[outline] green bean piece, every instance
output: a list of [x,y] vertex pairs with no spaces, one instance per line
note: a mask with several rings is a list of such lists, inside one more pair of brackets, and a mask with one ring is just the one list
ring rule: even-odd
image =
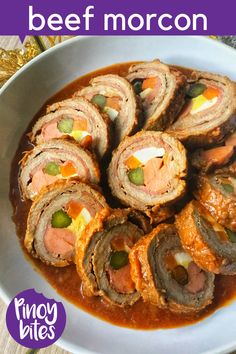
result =
[[118,270],[128,264],[128,253],[125,251],[116,251],[112,253],[110,259],[110,263],[111,267],[115,270]]
[[54,212],[52,216],[51,223],[52,227],[55,228],[65,228],[69,226],[72,222],[72,220],[66,212],[62,210],[57,210],[59,211]]
[[144,185],[144,173],[142,168],[140,167],[138,167],[138,168],[130,170],[128,173],[128,177],[131,183],[132,183],[138,186],[143,185]]

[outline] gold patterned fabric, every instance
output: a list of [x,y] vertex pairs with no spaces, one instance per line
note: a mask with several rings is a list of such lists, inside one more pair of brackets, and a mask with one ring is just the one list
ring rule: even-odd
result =
[[0,48],[0,86],[1,86],[19,69],[26,63],[40,53],[40,51],[36,43],[26,42],[24,49],[6,50],[2,48]]
[[73,36],[41,36],[39,37],[28,37],[22,49],[6,50],[0,47],[0,87],[18,70],[25,64],[39,54],[49,48]]

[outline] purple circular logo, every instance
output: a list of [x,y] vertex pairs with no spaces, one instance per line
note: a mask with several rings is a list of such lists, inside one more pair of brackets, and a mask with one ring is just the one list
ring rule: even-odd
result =
[[8,306],[6,317],[6,323],[9,332],[16,342],[26,347],[36,349],[43,348],[53,344],[62,334],[64,330],[66,322],[66,315],[64,307],[61,302],[57,302],[53,299],[48,299],[42,294],[38,293],[33,289],[28,289],[16,295]]

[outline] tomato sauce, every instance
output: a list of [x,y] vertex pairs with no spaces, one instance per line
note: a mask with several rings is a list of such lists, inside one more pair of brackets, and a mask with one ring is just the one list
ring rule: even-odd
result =
[[[16,226],[16,232],[19,238],[22,249],[25,253],[25,256],[32,264],[56,290],[61,295],[67,300],[82,309],[97,317],[116,325],[139,329],[150,329],[171,328],[193,324],[203,319],[222,307],[227,305],[236,298],[236,276],[225,276],[217,275],[215,282],[215,291],[213,303],[205,309],[199,313],[189,314],[174,314],[167,310],[163,310],[140,300],[131,307],[127,308],[122,308],[109,304],[100,297],[88,297],[84,296],[80,279],[77,274],[75,266],[71,265],[63,268],[57,268],[52,266],[48,266],[27,254],[24,248],[23,243],[26,228],[27,218],[31,202],[22,202],[18,182],[19,162],[22,158],[22,153],[32,148],[27,136],[36,120],[46,112],[47,105],[71,97],[75,91],[88,84],[93,77],[103,74],[114,73],[125,77],[128,67],[133,63],[122,63],[101,69],[79,78],[64,88],[53,97],[48,100],[32,121],[20,141],[19,146],[12,163],[10,186],[10,197],[13,208],[13,220]],[[177,67],[183,70],[185,74],[191,72],[191,70]]]

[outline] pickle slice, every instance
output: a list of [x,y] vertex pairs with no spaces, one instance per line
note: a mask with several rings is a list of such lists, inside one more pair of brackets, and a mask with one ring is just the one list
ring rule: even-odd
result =
[[72,222],[72,220],[66,212],[62,210],[57,210],[59,211],[54,212],[52,216],[51,223],[52,227],[55,228],[65,228],[69,226]]
[[132,83],[133,85],[134,90],[136,94],[140,94],[142,90],[142,82],[141,80],[137,80]]
[[111,267],[115,270],[118,270],[128,264],[128,253],[125,251],[116,251],[112,253],[110,259],[110,263]]
[[73,128],[74,120],[71,118],[63,118],[58,122],[57,126],[58,130],[63,133],[67,133],[68,134],[72,132]]
[[230,184],[225,184],[227,183],[223,184],[222,185],[223,189],[228,193],[232,194],[233,192],[234,194],[234,187]]
[[234,232],[228,229],[226,229],[226,231],[228,235],[229,239],[232,243],[236,243],[236,232]]
[[144,184],[144,173],[142,168],[140,167],[138,167],[138,168],[130,170],[128,174],[128,179],[129,177],[130,182],[138,186]]
[[43,172],[45,173],[52,176],[56,176],[60,174],[60,169],[59,165],[55,162],[50,162],[44,167]]
[[105,107],[106,103],[106,98],[105,96],[100,94],[95,94],[97,95],[94,95],[91,101],[91,103],[98,105],[102,110]]
[[188,96],[192,98],[198,97],[200,95],[205,91],[207,87],[205,87],[207,86],[201,83],[197,83],[192,85],[191,85],[187,93],[187,97]]
[[188,284],[188,273],[187,271],[183,266],[179,265],[172,270],[172,276],[179,284],[183,286]]

